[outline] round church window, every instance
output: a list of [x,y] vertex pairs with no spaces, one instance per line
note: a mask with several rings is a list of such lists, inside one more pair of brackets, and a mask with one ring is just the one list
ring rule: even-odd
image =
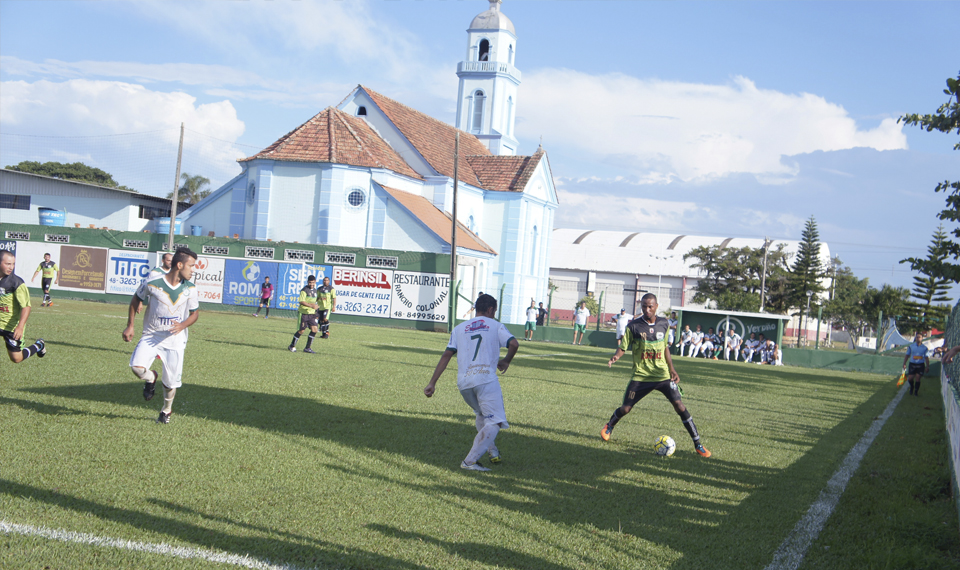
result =
[[352,207],[357,208],[361,207],[365,201],[365,195],[362,191],[358,189],[354,189],[348,194],[347,199],[348,204]]

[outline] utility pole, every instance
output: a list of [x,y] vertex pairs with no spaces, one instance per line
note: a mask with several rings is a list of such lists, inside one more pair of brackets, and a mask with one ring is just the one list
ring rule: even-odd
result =
[[184,124],[181,123],[175,183],[172,197],[169,235],[167,248],[169,252],[174,252],[174,246],[179,186],[184,132]]
[[767,270],[767,255],[770,243],[770,242],[765,235],[764,240],[764,249],[763,266],[761,282],[761,296],[759,312],[764,312],[765,298],[765,281]]
[[455,136],[455,154],[454,161],[452,211],[451,248],[450,287],[450,307],[448,321],[448,332],[453,330],[456,313],[456,303],[457,305],[456,292],[453,290],[456,279],[457,265],[457,208],[458,186],[458,175],[459,153],[460,133],[458,129]]

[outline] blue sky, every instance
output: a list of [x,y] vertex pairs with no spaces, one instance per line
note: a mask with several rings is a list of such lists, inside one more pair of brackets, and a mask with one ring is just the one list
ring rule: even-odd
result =
[[[945,101],[944,80],[960,73],[960,52],[952,35],[937,28],[937,23],[960,22],[960,2],[706,2],[506,0],[501,9],[517,27],[516,65],[524,73],[517,104],[517,133],[523,154],[533,153],[542,138],[561,195],[556,227],[799,239],[805,220],[813,214],[831,251],[872,284],[911,285],[912,273],[897,261],[924,252],[945,201],[932,191],[938,181],[960,178],[960,152],[950,150],[958,137],[896,125],[896,118],[906,112],[931,112]],[[161,195],[173,184],[178,126],[186,123],[184,171],[210,177],[217,186],[239,172],[234,159],[257,152],[362,84],[452,124],[457,90],[456,63],[466,58],[466,29],[473,17],[489,7],[485,0],[290,0],[121,2],[91,1],[39,2],[0,0],[0,160],[4,165],[25,160],[81,160],[113,173],[120,183]]]

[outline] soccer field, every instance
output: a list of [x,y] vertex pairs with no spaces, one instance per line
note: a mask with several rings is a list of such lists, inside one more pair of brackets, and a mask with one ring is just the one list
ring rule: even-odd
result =
[[[26,337],[47,339],[49,355],[16,365],[0,362],[0,568],[297,568],[444,569],[765,568],[857,442],[896,396],[895,382],[888,377],[677,358],[686,403],[713,458],[699,458],[673,409],[659,393],[647,397],[618,425],[610,442],[600,441],[599,430],[619,404],[630,373],[627,358],[608,370],[609,349],[525,342],[502,382],[510,426],[497,440],[504,461],[487,474],[458,469],[476,433],[472,414],[457,392],[455,369],[448,369],[430,400],[422,392],[448,339],[446,334],[333,324],[331,339],[315,341],[316,356],[285,351],[296,324],[289,318],[254,319],[246,315],[204,312],[190,332],[183,386],[178,392],[170,425],[155,424],[162,397],[146,402],[127,364],[134,344],[121,341],[126,306],[59,300],[53,308],[34,307]],[[901,567],[942,567],[959,562],[955,505],[932,491],[934,553]],[[892,424],[909,422],[913,434],[943,422],[934,378],[919,399],[901,402],[876,442],[884,449],[909,443],[888,435]],[[818,561],[802,568],[888,567],[881,562],[856,567],[837,553],[847,534],[870,534],[855,517],[813,542]],[[912,480],[916,461],[931,461],[924,454],[889,453]],[[679,444],[673,457],[657,458],[651,444],[665,433]],[[850,486],[872,483],[871,450]],[[937,443],[924,436],[935,457]]]

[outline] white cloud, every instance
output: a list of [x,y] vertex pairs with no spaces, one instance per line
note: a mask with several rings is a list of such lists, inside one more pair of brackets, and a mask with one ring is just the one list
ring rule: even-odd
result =
[[518,132],[523,139],[544,136],[549,146],[560,147],[565,153],[585,156],[638,173],[642,179],[708,180],[733,173],[751,173],[766,185],[788,181],[798,173],[796,165],[783,162],[781,157],[813,152],[868,147],[880,150],[905,149],[907,139],[893,118],[884,119],[874,129],[860,130],[844,108],[812,94],[792,95],[758,88],[753,82],[740,76],[727,85],[710,85],[639,79],[621,74],[595,75],[564,69],[545,69],[524,74],[523,99],[518,108]]
[[197,105],[194,97],[185,93],[152,91],[141,85],[120,82],[73,79],[63,82],[39,81],[35,82],[9,81],[0,84],[0,130],[5,134],[1,151],[4,166],[26,160],[48,161],[61,157],[85,157],[84,162],[110,172],[118,182],[148,193],[165,194],[173,185],[180,122],[190,131],[185,137],[184,162],[196,172],[211,178],[215,187],[240,171],[235,160],[247,154],[232,144],[244,133],[244,125],[229,100]]

